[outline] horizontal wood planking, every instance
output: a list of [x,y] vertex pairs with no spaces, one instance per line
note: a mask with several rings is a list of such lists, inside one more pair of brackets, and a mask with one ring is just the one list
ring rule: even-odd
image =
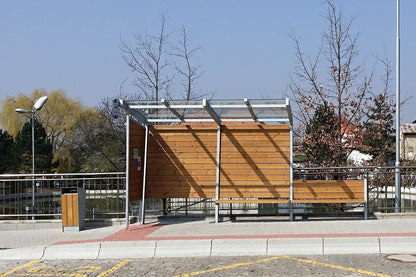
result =
[[330,180],[326,181],[293,181],[293,203],[364,203],[365,196],[364,181],[362,180]]
[[188,126],[153,126],[149,138],[149,155],[147,177],[148,188],[146,191],[146,197],[155,198],[187,197],[191,198],[196,197],[215,197],[216,149],[217,129],[213,128],[199,127],[195,128]]
[[265,154],[269,153],[274,154],[276,153],[283,157],[284,157],[288,159],[289,158],[288,154],[290,154],[290,148],[285,146],[278,147],[267,145],[251,146],[242,144],[236,145],[223,145],[222,143],[221,150],[222,150],[222,154],[225,153],[230,153],[232,154],[236,152],[241,154],[242,155],[246,153],[254,153]]
[[[185,190],[191,188],[198,189],[196,188],[207,189],[215,189],[215,182],[209,181],[203,181],[203,180],[196,182],[197,181],[181,180],[177,180],[173,181],[168,181],[160,182],[157,187],[148,187],[146,191],[149,190],[165,189],[174,190]],[[282,186],[278,184],[274,185],[275,184],[267,185],[263,185],[256,183],[251,184],[253,185],[248,185],[244,187],[242,186],[238,187],[234,186],[230,186],[222,188],[221,192],[226,192],[230,193],[234,191],[238,191],[243,192],[248,194],[255,192],[276,192],[284,194],[289,194],[289,186]]]
[[269,126],[252,126],[243,128],[232,126],[223,128],[221,139],[221,175],[220,197],[240,197],[244,198],[257,197],[267,197],[272,198],[285,197],[289,198],[289,180],[290,168],[289,163],[290,151],[289,142],[290,138],[289,127],[287,126],[277,125],[276,129]]
[[[146,190],[146,197],[151,198],[170,198],[173,193],[175,194],[175,197],[182,198],[215,198],[215,187],[211,189],[204,188],[200,187],[192,188],[176,188],[174,192],[172,190],[172,188],[166,187],[160,187],[158,188],[150,188]],[[260,191],[248,191],[246,192],[237,190],[237,191],[224,192],[221,197],[238,198],[280,198],[289,199],[289,192],[285,193],[280,192]]]
[[[152,126],[150,129],[148,153],[146,197],[154,198],[175,197],[215,197],[216,152],[217,148],[217,128],[213,126]],[[221,193],[228,197],[242,196],[247,197],[288,197],[289,165],[289,126],[262,126],[248,125],[246,126],[222,126],[221,145]],[[133,190],[139,192],[142,186]],[[136,134],[141,135],[136,129]]]
[[227,163],[221,164],[221,168],[224,169],[232,171],[235,170],[245,171],[250,170],[259,171],[271,171],[268,173],[273,174],[285,174],[289,171],[290,167],[290,166],[284,163],[267,163],[267,159],[263,159],[263,163],[256,163],[251,161],[249,162],[238,161],[234,163]]
[[[150,153],[151,159],[148,160],[148,164],[155,164],[173,162],[184,164],[196,164],[203,163],[210,162],[215,165],[217,159],[211,155],[200,153],[194,152],[196,153],[187,153],[186,155],[182,153]],[[264,168],[274,168],[278,169],[282,168],[282,165],[286,165],[289,167],[286,160],[282,158],[278,157],[270,157],[266,156],[262,157],[253,157],[245,158],[240,155],[240,157],[236,156],[230,156],[223,154],[221,164],[223,166],[233,166],[231,165],[241,166],[242,164],[246,164],[258,166],[262,166]]]
[[364,200],[366,199],[357,199],[332,199],[328,198],[326,199],[313,199],[293,200],[292,203],[295,204],[339,204],[344,203],[359,204],[367,202]]
[[289,186],[289,178],[286,177],[288,176],[283,175],[279,175],[273,178],[273,176],[258,176],[250,175],[247,177],[243,177],[248,175],[221,175],[221,188],[225,188],[228,186],[241,186],[243,187],[251,185],[256,184],[259,186],[262,186],[270,184],[271,185],[278,185],[283,184],[287,186]]
[[188,186],[187,188],[183,188],[183,189],[176,188],[173,192],[172,189],[166,188],[165,187],[159,188],[149,188],[146,192],[146,197],[151,198],[172,198],[172,194],[174,194],[173,198],[214,198],[215,196],[215,188],[211,189],[205,189],[201,187],[193,188]]
[[[231,180],[240,181],[244,180],[259,181],[288,181],[289,177],[286,175],[290,173],[285,170],[273,170],[275,169],[267,170],[254,170],[250,168],[245,169],[247,170],[230,169],[226,170],[221,168],[221,177],[224,178],[224,181]],[[154,167],[148,165],[147,176],[151,176],[155,178],[163,178],[171,176],[174,177],[184,177],[192,179],[196,179],[200,176],[212,176],[215,180],[215,176],[216,170],[213,168],[205,167],[205,165],[201,165],[202,168],[198,168],[198,167],[194,165],[187,167],[182,167],[180,168],[169,165],[164,166],[164,168]]]

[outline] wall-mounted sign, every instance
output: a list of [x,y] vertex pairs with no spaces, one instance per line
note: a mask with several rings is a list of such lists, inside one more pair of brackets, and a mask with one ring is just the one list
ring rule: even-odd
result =
[[141,156],[138,156],[137,161],[137,170],[140,171],[141,169]]
[[139,150],[138,148],[134,148],[133,151],[133,157],[136,161],[137,159],[137,171],[140,171],[141,169],[141,156],[139,154]]

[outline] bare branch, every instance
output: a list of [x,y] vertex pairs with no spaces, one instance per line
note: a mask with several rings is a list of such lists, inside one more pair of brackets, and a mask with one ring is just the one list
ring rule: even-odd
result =
[[158,36],[148,35],[143,36],[139,34],[135,35],[134,38],[136,42],[135,45],[131,46],[122,41],[121,44],[121,50],[123,58],[126,64],[136,75],[136,76],[132,83],[144,94],[145,99],[152,100],[159,100],[162,91],[167,91],[172,80],[165,72],[171,64],[165,57],[165,48],[167,47],[169,35],[165,32],[165,18],[162,14],[161,19],[161,27]]
[[199,98],[199,95],[195,91],[195,86],[198,79],[202,76],[203,72],[200,71],[201,67],[200,65],[192,65],[191,59],[195,53],[201,49],[201,47],[198,47],[190,49],[189,42],[189,34],[183,26],[181,32],[182,40],[177,44],[180,46],[175,46],[171,55],[178,57],[184,62],[185,66],[180,66],[175,62],[175,68],[178,73],[183,77],[181,84],[185,91],[185,99],[188,101],[194,98]]

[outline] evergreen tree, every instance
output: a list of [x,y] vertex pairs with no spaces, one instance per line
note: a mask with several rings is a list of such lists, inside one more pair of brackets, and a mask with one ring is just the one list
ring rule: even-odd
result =
[[325,101],[322,105],[318,106],[312,118],[305,127],[305,134],[303,138],[303,147],[308,160],[312,165],[329,166],[338,165],[346,161],[346,157],[345,153],[338,151],[340,145],[336,144],[340,139],[334,140],[334,137],[339,137],[339,126],[338,128],[339,121],[333,109]]
[[0,130],[0,174],[7,172],[13,171],[14,167],[15,169],[16,163],[15,157],[13,154],[14,152],[12,151],[13,145],[14,144],[12,136],[8,134],[8,132],[1,129]]
[[375,165],[386,165],[388,161],[393,161],[395,156],[395,151],[394,147],[395,143],[393,124],[393,118],[394,112],[391,105],[392,99],[384,94],[380,94],[373,98],[373,102],[368,107],[368,111],[367,115],[368,119],[364,124],[363,147],[363,152],[367,153],[373,156],[371,163]]
[[[47,137],[44,127],[35,119],[35,138],[34,142],[35,146],[35,173],[47,173],[51,172],[51,168],[53,155],[52,153],[53,149],[50,141]],[[32,130],[31,121],[28,121],[19,132],[16,137],[16,141],[15,145],[14,150],[18,157],[18,169],[19,173],[32,173]]]

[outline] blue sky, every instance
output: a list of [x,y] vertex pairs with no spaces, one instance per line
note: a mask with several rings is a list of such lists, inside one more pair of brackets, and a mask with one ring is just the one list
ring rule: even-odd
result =
[[[293,30],[300,39],[305,53],[313,56],[320,44],[322,31],[326,31],[327,23],[324,17],[327,12],[327,6],[323,0],[259,1],[232,0],[210,1],[195,0],[109,1],[105,0],[89,1],[34,1],[2,0],[0,5],[0,100],[19,93],[30,94],[34,89],[43,88],[49,90],[64,89],[69,97],[80,100],[84,105],[95,106],[101,99],[117,96],[120,85],[126,78],[132,79],[132,75],[122,58],[120,48],[121,39],[129,43],[133,42],[132,35],[136,33],[153,34],[160,30],[160,14],[166,14],[166,26],[172,42],[179,41],[179,30],[184,26],[190,34],[190,42],[193,47],[203,46],[195,56],[194,63],[200,65],[204,73],[198,83],[198,91],[215,93],[215,98],[280,98],[286,96],[290,73],[294,71],[296,60],[293,42],[288,36]],[[359,60],[364,62],[367,72],[373,69],[375,60],[374,55],[390,58],[394,67],[395,59],[396,19],[396,0],[338,0],[336,5],[342,9],[344,17],[355,17],[354,28],[359,34]],[[416,25],[416,1],[401,0],[401,85],[403,98],[414,97],[402,111],[402,123],[416,120],[415,102],[416,90],[413,67],[416,63],[416,38],[414,29]],[[121,95],[134,94],[135,88],[126,83]],[[394,94],[394,81],[391,90]]]

